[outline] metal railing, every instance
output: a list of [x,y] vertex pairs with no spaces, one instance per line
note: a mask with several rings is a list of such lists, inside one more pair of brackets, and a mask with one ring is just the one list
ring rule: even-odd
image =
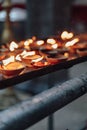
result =
[[23,130],[31,126],[42,119],[48,116],[54,112],[58,110],[76,99],[81,96],[87,92],[87,72],[79,77],[69,80],[60,85],[57,85],[52,88],[41,93],[35,96],[28,100],[22,102],[5,110],[1,112],[0,113],[0,130]]

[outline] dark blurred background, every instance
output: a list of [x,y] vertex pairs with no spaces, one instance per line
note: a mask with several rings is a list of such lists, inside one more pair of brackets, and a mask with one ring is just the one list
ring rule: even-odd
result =
[[[61,31],[65,29],[67,30],[71,28],[70,25],[71,15],[71,11],[72,1],[74,0],[65,0],[67,1],[61,0],[43,0],[45,1],[37,0],[22,0],[16,1],[18,0],[12,0],[12,5],[13,5],[10,11],[10,15],[11,27],[14,34],[15,40],[19,40],[19,41],[32,36],[36,36],[42,38],[43,38],[57,34]],[[3,26],[6,16],[6,14],[5,10],[2,9],[2,5],[1,4],[0,11],[0,35],[2,34]]]
[[[40,38],[45,38],[50,36],[59,34],[61,31],[66,30],[80,32],[85,32],[87,28],[87,8],[86,4],[87,2],[84,0],[83,1],[79,0],[65,0],[67,1],[61,0],[43,0],[45,1],[37,0],[18,0],[20,1],[15,0],[11,0],[13,6],[12,7],[10,11],[10,18],[12,31],[14,35],[15,39],[19,41],[27,38],[32,36],[36,36]],[[5,19],[6,17],[6,13],[4,9],[2,9],[2,3],[0,6],[0,38],[1,36],[4,24]]]

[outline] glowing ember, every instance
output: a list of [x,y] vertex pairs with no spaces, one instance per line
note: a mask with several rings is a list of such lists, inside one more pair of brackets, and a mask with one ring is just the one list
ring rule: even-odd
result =
[[3,65],[8,65],[10,63],[15,61],[15,57],[13,56],[10,57],[4,60],[2,60]]
[[78,42],[79,40],[80,39],[76,38],[70,41],[65,44],[66,47],[72,46]]
[[17,47],[18,48],[17,42],[16,44],[13,40],[10,44],[10,48],[9,46],[10,51],[14,51]]
[[52,39],[47,39],[47,43],[49,44],[53,44],[52,45],[56,43],[56,40],[51,38]]
[[64,31],[61,35],[61,37],[63,40],[70,39],[74,36],[73,33],[69,33],[66,31]]

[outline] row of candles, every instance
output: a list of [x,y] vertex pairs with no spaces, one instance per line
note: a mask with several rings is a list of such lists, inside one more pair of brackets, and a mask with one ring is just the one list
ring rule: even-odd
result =
[[43,40],[39,40],[35,37],[33,37],[24,41],[19,41],[21,42],[17,43],[13,41],[11,43],[7,43],[7,44],[1,46],[0,51],[0,72],[3,76],[7,78],[8,77],[12,77],[20,74],[23,73],[26,68],[30,69],[31,70],[32,68],[41,67],[47,66],[59,63],[69,59],[74,58],[78,56],[82,56],[87,55],[87,43],[86,41],[82,43],[80,38],[76,36],[71,32],[63,31],[60,36],[54,38],[54,37]]

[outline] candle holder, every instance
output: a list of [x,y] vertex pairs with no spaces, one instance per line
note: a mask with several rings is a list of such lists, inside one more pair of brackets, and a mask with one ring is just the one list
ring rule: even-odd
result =
[[25,65],[22,63],[18,61],[14,61],[16,62],[9,63],[8,65],[2,65],[0,66],[0,70],[4,77],[7,78],[13,77],[18,75],[25,69]]

